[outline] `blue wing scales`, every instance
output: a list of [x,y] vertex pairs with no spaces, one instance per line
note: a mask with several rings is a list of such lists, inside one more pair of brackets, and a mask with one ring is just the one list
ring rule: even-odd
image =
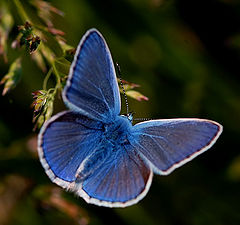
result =
[[208,149],[213,145],[223,130],[221,125],[213,121],[201,119],[167,119],[165,120],[155,120],[139,123],[134,126],[133,133],[134,138],[132,144],[137,149],[153,168],[154,172],[163,175],[169,174],[171,172],[176,168],[182,165]]
[[[124,146],[115,146],[119,149],[113,149],[109,148],[104,150],[110,152],[104,159],[100,161],[96,159],[98,155],[94,154],[93,157],[90,161],[94,163],[90,165],[92,172],[88,177],[85,177],[82,183],[81,189],[75,190],[78,194],[84,198],[87,202],[92,203],[103,206],[114,207],[124,207],[133,204],[137,202],[145,196],[150,186],[152,179],[152,171],[146,163],[134,149],[132,146],[128,145]],[[98,167],[94,169],[96,160]],[[87,167],[85,165],[83,168]]]
[[63,100],[70,109],[96,120],[99,120],[106,123],[113,121],[116,115],[119,115],[120,111],[120,96],[116,76],[111,54],[105,41],[101,34],[96,29],[90,29],[83,37],[78,46],[73,63],[72,63],[68,80],[63,92]]
[[73,182],[76,178],[76,173],[79,166],[87,156],[93,153],[101,141],[102,131],[102,123],[98,122],[76,113],[68,111],[60,113],[50,119],[44,126],[41,130],[39,137],[39,146],[38,146],[41,162],[47,173],[53,181],[56,177],[64,182]]

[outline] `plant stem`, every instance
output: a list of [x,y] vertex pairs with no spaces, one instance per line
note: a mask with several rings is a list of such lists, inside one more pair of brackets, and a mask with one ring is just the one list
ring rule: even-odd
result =
[[46,76],[44,79],[43,84],[43,90],[47,90],[47,83],[49,79],[50,75],[51,76],[53,69],[52,67],[51,67]]
[[57,70],[54,62],[53,61],[52,66],[53,70],[56,77],[57,82],[58,83],[56,84],[61,86],[60,76]]
[[62,85],[61,87],[61,81],[60,76],[57,70],[54,62],[53,61],[52,66],[53,70],[56,77],[57,85],[56,83],[55,89],[53,93],[53,95],[54,97],[57,92],[57,90],[61,90]]
[[24,8],[19,0],[14,0],[14,2],[21,18],[23,21],[24,22],[29,21],[27,22],[31,22],[24,9]]

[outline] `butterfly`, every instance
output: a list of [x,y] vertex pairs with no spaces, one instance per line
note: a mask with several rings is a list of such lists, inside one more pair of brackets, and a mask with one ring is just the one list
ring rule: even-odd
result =
[[190,118],[176,119],[160,119],[141,122],[133,125],[131,115],[120,115],[121,106],[120,95],[113,61],[108,47],[101,33],[95,29],[89,29],[82,38],[77,48],[74,60],[71,66],[67,82],[62,93],[63,100],[69,110],[60,112],[45,122],[39,133],[38,140],[38,151],[41,163],[52,182],[66,189],[75,193],[89,203],[109,207],[125,207],[135,204],[145,196],[150,187],[154,173],[160,175],[167,175],[177,168],[181,166],[207,150],[216,142],[223,129],[220,124],[211,120]]

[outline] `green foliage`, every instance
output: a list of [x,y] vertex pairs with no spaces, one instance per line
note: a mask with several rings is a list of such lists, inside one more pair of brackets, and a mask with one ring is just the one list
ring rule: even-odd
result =
[[50,89],[47,91],[43,90],[39,90],[35,92],[31,93],[33,94],[34,102],[33,101],[32,106],[34,109],[33,122],[35,123],[36,121],[36,127],[34,128],[41,128],[42,124],[43,126],[44,121],[48,120],[51,116],[53,111],[53,104],[54,98],[55,92],[54,94],[54,89]]
[[9,11],[7,5],[4,3],[6,2],[1,2],[0,5],[0,55],[4,55],[3,56],[5,63],[7,63],[7,40],[10,32],[13,26],[13,18]]
[[21,59],[19,56],[13,63],[12,63],[7,74],[4,76],[0,82],[0,84],[4,84],[4,88],[2,94],[3,95],[4,95],[12,89],[15,88],[18,83],[20,79],[22,74]]
[[33,29],[30,23],[29,22],[25,22],[24,26],[19,26],[18,29],[21,34],[20,36],[19,45],[21,46],[25,45],[28,50],[29,50],[30,54],[34,52],[37,48],[40,43],[40,37],[33,34]]
[[[43,83],[43,90],[41,90],[34,92],[34,103],[35,109],[33,118],[33,122],[37,122],[34,129],[39,128],[43,125],[43,123],[51,117],[53,110],[54,97],[57,92],[61,92],[65,84],[74,52],[72,47],[66,43],[66,40],[62,37],[65,33],[60,30],[55,28],[52,19],[52,13],[62,16],[64,15],[62,11],[54,7],[48,2],[40,0],[34,0],[29,3],[34,6],[37,12],[37,22],[33,22],[33,20],[27,13],[22,3],[18,0],[14,0],[15,6],[20,17],[21,17],[25,25],[19,25],[18,28],[19,33],[12,45],[13,48],[20,48],[24,46],[38,66],[43,72],[47,72],[47,67],[51,67],[50,68]],[[0,52],[4,57],[5,61],[7,61],[7,53],[6,48],[8,35],[14,24],[12,15],[8,10],[6,3],[4,3],[0,13],[3,16],[0,24],[0,33],[2,36],[0,44]],[[2,80],[0,84],[5,84],[4,89],[2,94],[4,95],[12,89],[15,88],[19,80],[21,73],[21,61],[19,60],[12,63],[10,67],[9,72]],[[135,87],[128,84],[126,92],[127,95],[139,101],[143,100],[147,100],[147,97],[136,91],[130,90]],[[47,82],[52,72],[56,78],[56,86],[47,90]],[[46,99],[41,104],[41,112],[38,111],[39,102],[42,98]],[[42,96],[38,96],[40,92]],[[43,97],[43,92],[46,95]]]
[[[62,12],[47,2],[39,0],[36,0],[29,2],[34,6],[37,11],[38,19],[37,17],[37,22],[33,22],[33,20],[26,12],[25,8],[19,0],[14,0],[14,8],[22,19],[23,25],[19,25],[18,28],[19,33],[12,44],[12,48],[20,48],[24,46],[28,52],[32,55],[32,59],[36,62],[38,67],[44,72],[46,72],[46,77],[43,83],[43,90],[35,91],[34,94],[34,111],[33,122],[37,122],[35,127],[40,128],[45,121],[51,117],[53,110],[53,105],[54,97],[57,92],[61,92],[67,75],[66,70],[62,71],[62,67],[69,68],[70,63],[64,56],[68,57],[71,46],[67,45],[65,39],[63,38],[64,32],[55,28],[52,21],[52,13],[62,16]],[[13,17],[8,9],[7,4],[4,2],[1,12],[2,18],[0,26],[1,37],[0,54],[4,55],[5,60],[7,57],[6,47],[7,45],[7,37],[14,24]],[[12,89],[15,88],[21,76],[21,63],[20,57],[15,61],[11,63],[8,74],[2,79],[1,84],[4,84],[3,95],[4,95]],[[47,89],[47,81],[52,73],[56,76],[56,84],[54,88]],[[47,72],[47,67],[51,69]],[[61,63],[61,68],[58,67]],[[22,54],[20,50],[19,54]]]
[[[130,97],[139,101],[146,100],[144,101],[148,101],[148,97],[145,96],[139,92],[135,90],[133,90],[134,88],[139,87],[140,87],[140,85],[130,82],[123,80],[122,81],[124,90],[125,90],[126,95]],[[120,87],[120,92],[123,93],[123,89],[121,88]],[[120,79],[118,79],[119,87],[120,85]]]

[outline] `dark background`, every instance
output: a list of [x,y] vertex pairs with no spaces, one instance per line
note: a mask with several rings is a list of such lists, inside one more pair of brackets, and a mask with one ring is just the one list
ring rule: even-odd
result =
[[[99,224],[198,225],[233,225],[240,224],[240,151],[239,147],[240,123],[240,80],[239,76],[240,60],[240,2],[236,0],[121,0],[115,1],[83,0],[79,1],[69,0],[55,0],[51,3],[64,12],[64,17],[57,16],[53,18],[55,26],[66,33],[65,37],[69,44],[76,47],[83,34],[90,28],[95,27],[103,34],[109,46],[114,60],[121,65],[123,79],[140,84],[139,91],[149,97],[149,101],[139,102],[129,98],[130,109],[136,111],[136,117],[165,118],[192,117],[212,119],[222,124],[225,129],[215,145],[208,151],[168,176],[155,176],[149,192],[144,199],[135,205],[124,209],[109,209],[86,204],[83,200],[63,191],[48,179],[38,159],[36,148],[36,135],[33,131],[31,102],[32,98],[31,93],[42,88],[42,84],[45,74],[41,72],[26,53],[23,62],[23,78],[15,89],[5,96],[0,98],[1,105],[0,110],[0,223],[12,225],[53,224]],[[1,78],[8,70],[9,64],[5,64],[1,58],[0,63],[0,72]],[[64,108],[59,99],[55,103],[55,114]],[[9,50],[9,62],[17,55],[13,50]],[[9,35],[10,41],[14,39],[15,31]],[[125,109],[123,102],[123,114]]]

